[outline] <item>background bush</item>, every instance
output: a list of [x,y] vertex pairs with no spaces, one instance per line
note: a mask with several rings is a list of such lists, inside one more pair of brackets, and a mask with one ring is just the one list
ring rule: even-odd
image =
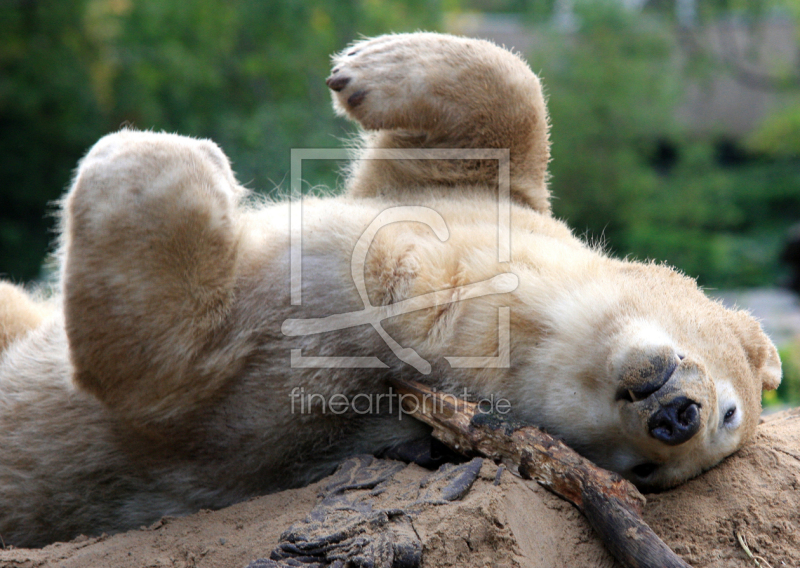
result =
[[[441,9],[435,0],[392,0],[344,2],[325,0],[7,0],[0,4],[0,275],[20,282],[39,277],[55,220],[46,214],[68,184],[77,161],[99,137],[124,125],[212,138],[229,153],[240,180],[250,187],[269,193],[287,177],[291,147],[338,147],[349,130],[333,117],[324,78],[329,74],[329,56],[361,35],[439,27]],[[330,164],[311,163],[306,174],[335,183]]]

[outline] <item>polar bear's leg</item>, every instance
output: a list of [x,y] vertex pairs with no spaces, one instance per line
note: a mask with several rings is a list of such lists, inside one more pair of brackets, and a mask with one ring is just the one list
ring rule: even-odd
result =
[[215,356],[207,344],[224,324],[234,293],[234,275],[237,258],[236,204],[243,191],[235,180],[226,157],[214,143],[172,135],[124,130],[101,139],[81,162],[72,187],[64,202],[62,236],[64,310],[72,360],[76,370],[75,381],[125,418],[145,425],[180,416],[216,393],[234,368],[226,369],[222,360],[215,367],[206,359]]
[[549,211],[549,194],[546,183],[549,152],[547,113],[539,80],[518,56],[489,42],[443,35],[420,33],[383,36],[357,43],[334,57],[334,69],[326,82],[333,92],[336,111],[356,121],[367,131],[362,159],[354,164],[350,182],[350,193],[357,196],[368,196],[407,191],[432,185],[461,186],[495,189],[498,178],[497,160],[369,160],[377,155],[372,148],[456,148],[509,149],[511,164],[511,192],[513,197],[540,211]]
[[14,341],[38,326],[47,314],[49,310],[43,305],[31,298],[23,289],[8,282],[0,281],[0,354]]

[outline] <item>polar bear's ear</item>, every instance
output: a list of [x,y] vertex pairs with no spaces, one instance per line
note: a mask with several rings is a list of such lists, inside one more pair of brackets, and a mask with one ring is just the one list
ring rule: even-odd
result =
[[766,357],[764,362],[759,370],[763,390],[773,390],[777,389],[781,382],[782,375],[781,362],[777,349],[770,342],[768,346],[769,352]]
[[782,376],[781,361],[777,350],[770,339],[763,330],[759,322],[746,311],[736,311],[739,321],[735,330],[739,337],[748,359],[761,383],[762,390],[774,390],[780,385]]

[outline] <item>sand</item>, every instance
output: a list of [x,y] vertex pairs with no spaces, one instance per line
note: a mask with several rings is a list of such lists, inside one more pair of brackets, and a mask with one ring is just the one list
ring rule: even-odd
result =
[[[767,416],[754,441],[707,473],[671,491],[648,495],[644,516],[656,533],[688,563],[696,567],[761,567],[800,566],[800,408]],[[460,501],[425,508],[413,519],[413,527],[423,543],[423,567],[502,568],[617,567],[579,512],[571,505],[533,483],[504,472],[495,486],[497,466],[487,462],[469,493]],[[57,543],[42,549],[0,549],[0,567],[154,567],[243,568],[254,559],[268,557],[285,528],[303,519],[314,506],[323,481],[308,487],[262,497],[218,511],[205,511],[183,518],[166,518],[150,527],[111,536],[81,537],[69,543]],[[411,464],[395,476],[398,483],[413,483],[431,473]],[[750,550],[750,558],[742,543]]]

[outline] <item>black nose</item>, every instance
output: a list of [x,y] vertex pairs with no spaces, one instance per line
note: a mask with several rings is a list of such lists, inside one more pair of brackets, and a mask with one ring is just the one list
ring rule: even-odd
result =
[[648,419],[648,429],[652,436],[668,445],[676,445],[686,442],[698,432],[700,424],[700,407],[698,403],[685,397],[677,397],[661,407]]

